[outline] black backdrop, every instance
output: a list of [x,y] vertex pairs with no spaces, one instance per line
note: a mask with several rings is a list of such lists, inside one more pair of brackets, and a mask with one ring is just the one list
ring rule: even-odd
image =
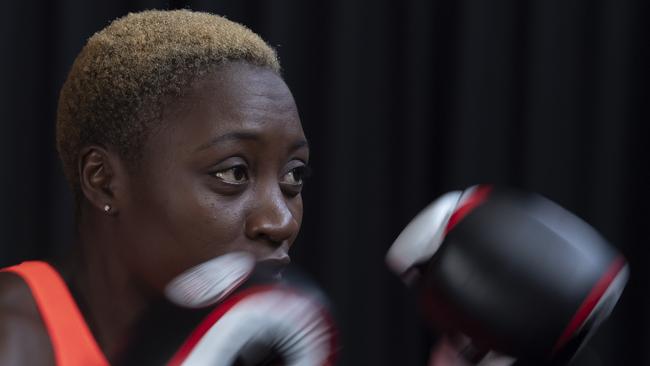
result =
[[149,1],[4,1],[0,13],[1,78],[0,97],[0,266],[65,250],[73,231],[71,203],[55,151],[54,125],[57,94],[72,61],[87,37],[118,16],[141,9],[185,6],[215,12],[246,24],[278,49],[287,82],[294,92],[311,146],[315,173],[305,192],[305,221],[293,256],[331,295],[342,329],[342,365],[424,365],[430,338],[419,325],[412,298],[384,267],[383,254],[403,226],[422,208],[441,193],[480,182],[504,183],[540,192],[588,220],[623,251],[631,263],[632,278],[617,310],[575,364],[582,365],[621,365],[650,364],[649,304],[648,233],[649,206],[648,107],[650,6],[645,0],[573,0],[495,1],[469,0],[275,1],[209,0],[184,2]]

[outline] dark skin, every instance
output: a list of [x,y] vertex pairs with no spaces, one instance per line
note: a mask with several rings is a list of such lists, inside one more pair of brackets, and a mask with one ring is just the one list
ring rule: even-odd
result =
[[[221,254],[238,250],[248,251],[261,261],[289,262],[288,251],[297,236],[302,221],[302,175],[309,153],[293,97],[283,80],[271,70],[239,62],[225,64],[192,85],[184,97],[167,103],[160,126],[148,135],[138,167],[127,165],[110,146],[88,146],[80,153],[79,174],[83,197],[78,225],[79,239],[78,250],[58,267],[73,293],[96,339],[110,362],[118,359],[127,344],[134,325],[161,296],[165,285],[184,270]],[[0,365],[53,365],[52,348],[30,292],[22,280],[12,274],[0,273]],[[107,204],[112,208],[107,214],[103,209]]]

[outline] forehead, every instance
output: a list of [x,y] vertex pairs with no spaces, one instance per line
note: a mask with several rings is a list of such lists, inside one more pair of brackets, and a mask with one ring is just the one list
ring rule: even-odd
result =
[[200,78],[180,97],[164,107],[163,121],[159,135],[175,145],[189,149],[202,145],[221,135],[241,132],[259,135],[260,139],[268,142],[279,143],[285,140],[305,139],[294,100],[282,78],[271,70],[244,63],[228,63]]

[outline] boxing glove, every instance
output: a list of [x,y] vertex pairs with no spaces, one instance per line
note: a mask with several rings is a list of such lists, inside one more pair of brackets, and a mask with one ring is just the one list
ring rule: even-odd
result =
[[275,365],[306,366],[333,365],[337,349],[335,327],[324,296],[317,288],[295,269],[286,268],[281,278],[276,265],[255,264],[253,258],[244,253],[234,253],[224,257],[219,257],[188,270],[171,281],[165,291],[167,298],[149,312],[140,325],[141,330],[131,346],[121,365],[138,365],[147,364],[177,366]]
[[402,231],[389,250],[386,259],[390,268],[403,278],[406,283],[418,289],[425,314],[430,321],[443,331],[464,334],[472,340],[472,358],[477,362],[489,349],[510,355],[518,359],[561,364],[569,361],[588,337],[609,314],[623,291],[628,275],[628,263],[610,244],[589,225],[558,205],[538,195],[481,184],[465,190],[447,193],[426,208]]

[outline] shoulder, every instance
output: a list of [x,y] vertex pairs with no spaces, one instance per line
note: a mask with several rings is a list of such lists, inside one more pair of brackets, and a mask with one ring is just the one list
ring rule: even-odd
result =
[[30,290],[26,283],[17,275],[2,272],[0,276],[0,365],[54,365],[53,353],[48,334]]

